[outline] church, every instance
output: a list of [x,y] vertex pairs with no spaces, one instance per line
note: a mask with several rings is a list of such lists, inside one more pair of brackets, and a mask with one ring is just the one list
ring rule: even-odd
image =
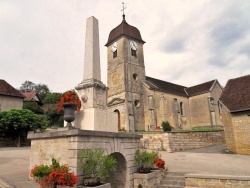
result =
[[155,130],[160,128],[162,123],[168,121],[173,129],[191,129],[197,127],[214,127],[223,126],[221,119],[220,106],[218,101],[223,89],[216,79],[190,87],[187,87],[150,77],[145,75],[145,69],[143,49],[145,41],[143,39],[139,30],[135,27],[130,25],[126,22],[125,15],[123,15],[122,23],[109,32],[108,40],[105,45],[107,48],[108,65],[107,76],[108,79],[107,84],[107,105],[108,111],[117,113],[118,119],[118,129],[127,131],[150,130]]

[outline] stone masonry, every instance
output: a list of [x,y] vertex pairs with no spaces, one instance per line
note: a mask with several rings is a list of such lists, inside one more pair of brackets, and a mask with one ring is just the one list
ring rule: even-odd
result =
[[250,117],[247,112],[243,112],[235,114],[231,114],[229,113],[225,110],[224,109],[222,114],[225,127],[225,131],[227,147],[230,151],[241,154],[250,154],[250,141],[249,137],[250,133]]
[[143,134],[143,138],[141,140],[144,148],[146,149],[161,150],[165,150],[169,152],[177,151],[186,150],[205,147],[222,144],[225,143],[224,132],[225,131],[212,131],[210,132],[194,132],[172,133],[158,133],[160,134],[151,133]]
[[[51,164],[51,158],[53,157],[57,159],[60,163],[64,164],[68,164],[72,170],[80,179],[79,183],[81,183],[83,179],[83,173],[77,170],[78,162],[79,161],[77,157],[79,152],[84,148],[102,148],[106,149],[108,154],[114,155],[118,154],[124,158],[125,162],[125,168],[123,172],[123,182],[122,180],[123,185],[117,186],[120,187],[133,188],[133,173],[137,170],[133,160],[136,149],[140,148],[140,139],[142,136],[138,135],[134,135],[118,133],[108,132],[94,131],[75,129],[70,130],[59,131],[52,131],[40,133],[29,132],[28,139],[31,139],[30,162],[30,170],[34,165],[45,164]],[[116,172],[111,179],[116,180]],[[118,159],[118,165],[120,164]]]

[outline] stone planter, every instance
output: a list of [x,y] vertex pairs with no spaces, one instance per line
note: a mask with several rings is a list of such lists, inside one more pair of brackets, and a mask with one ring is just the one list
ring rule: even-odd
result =
[[158,185],[156,177],[156,173],[154,172],[145,174],[141,173],[135,173],[133,174],[134,182],[134,188],[142,187],[145,188],[157,188]]
[[71,123],[72,122],[75,120],[75,112],[77,108],[77,104],[75,103],[65,103],[63,104],[64,112],[64,117],[63,115],[65,122],[66,120],[67,124],[65,127],[66,128],[70,129],[74,128]]

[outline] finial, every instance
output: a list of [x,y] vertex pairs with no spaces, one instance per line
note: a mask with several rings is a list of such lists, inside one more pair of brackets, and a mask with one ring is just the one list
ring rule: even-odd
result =
[[121,16],[123,16],[123,20],[125,20],[125,16],[124,9],[125,11],[126,7],[124,7],[124,2],[122,2],[123,6],[123,9],[120,11],[123,11],[123,15]]

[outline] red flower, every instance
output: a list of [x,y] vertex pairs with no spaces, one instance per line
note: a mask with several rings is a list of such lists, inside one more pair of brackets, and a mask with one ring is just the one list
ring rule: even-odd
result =
[[[32,168],[30,173],[31,177],[34,177],[37,183],[43,186],[53,186],[57,185],[68,186],[72,186],[78,182],[78,178],[72,173],[67,165],[60,165],[59,162],[57,166],[49,165],[51,166],[44,165],[34,166],[36,167]],[[45,171],[44,169],[49,169],[49,171]]]
[[156,167],[160,168],[165,169],[165,161],[163,160],[158,156],[154,164],[155,164]]
[[75,91],[71,90],[73,91],[70,90],[66,92],[65,92],[60,100],[58,104],[58,109],[59,113],[61,111],[63,111],[63,104],[66,103],[76,103],[77,105],[77,111],[79,111],[81,107],[81,101]]

